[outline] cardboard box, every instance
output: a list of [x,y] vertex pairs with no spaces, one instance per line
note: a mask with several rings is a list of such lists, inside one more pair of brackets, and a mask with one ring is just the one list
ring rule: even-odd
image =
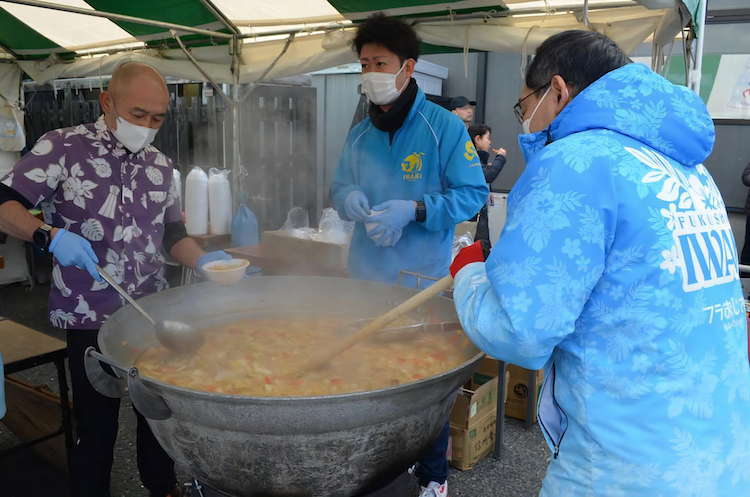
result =
[[495,369],[495,377],[479,386],[472,378],[469,383],[469,388],[465,388],[458,394],[450,415],[451,457],[451,464],[461,470],[471,469],[479,460],[491,452],[494,447],[495,428],[497,413],[497,392],[498,386],[497,369]]
[[497,411],[494,409],[475,421],[468,429],[461,429],[451,424],[450,429],[450,434],[452,442],[452,457],[450,463],[455,467],[461,470],[471,470],[475,464],[494,449]]
[[343,245],[297,238],[290,236],[286,231],[264,231],[261,236],[261,246],[266,256],[294,262],[311,265],[321,269],[327,269],[337,271],[346,269],[349,244]]
[[543,379],[543,370],[539,370],[535,372],[536,382],[536,387],[533,392],[529,392],[529,384],[530,370],[525,369],[508,363],[507,368],[510,377],[507,387],[505,411],[505,415],[521,420],[526,420],[528,401],[529,394],[533,395],[534,411],[532,414],[534,422],[536,422],[537,406],[538,397],[541,390]]

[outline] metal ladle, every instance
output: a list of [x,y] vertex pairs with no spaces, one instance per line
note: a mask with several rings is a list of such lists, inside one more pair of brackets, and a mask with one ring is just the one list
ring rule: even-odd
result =
[[96,269],[105,281],[116,290],[154,325],[156,338],[162,345],[171,350],[180,353],[191,353],[203,346],[205,340],[201,333],[188,324],[177,321],[170,320],[157,322],[121,287],[97,264]]

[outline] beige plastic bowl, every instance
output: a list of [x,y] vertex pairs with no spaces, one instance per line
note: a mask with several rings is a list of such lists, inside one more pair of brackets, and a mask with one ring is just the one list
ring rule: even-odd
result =
[[221,285],[231,285],[237,283],[243,278],[246,269],[249,265],[249,261],[245,259],[233,259],[229,260],[218,260],[207,263],[202,266],[202,270],[209,280]]

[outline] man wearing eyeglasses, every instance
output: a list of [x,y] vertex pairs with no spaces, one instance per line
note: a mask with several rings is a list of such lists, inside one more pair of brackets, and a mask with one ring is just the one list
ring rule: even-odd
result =
[[750,483],[750,374],[745,313],[739,280],[737,251],[722,197],[703,162],[712,151],[715,136],[712,120],[700,98],[685,87],[676,86],[644,66],[633,63],[611,40],[596,32],[568,31],[551,37],[540,46],[529,70],[515,111],[524,130],[518,141],[528,165],[508,197],[508,220],[486,263],[475,246],[463,250],[450,270],[455,278],[454,300],[466,334],[488,355],[531,369],[545,368],[545,379],[538,405],[538,420],[552,455],[540,495],[741,495]]

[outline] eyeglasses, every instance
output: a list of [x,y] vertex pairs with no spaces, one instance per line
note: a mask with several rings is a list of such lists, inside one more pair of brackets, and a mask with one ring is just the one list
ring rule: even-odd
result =
[[544,89],[552,83],[549,83],[533,91],[525,97],[521,99],[514,105],[513,110],[515,115],[520,123],[523,124],[523,113],[521,107],[521,103],[527,99],[531,96],[536,94],[540,91]]

